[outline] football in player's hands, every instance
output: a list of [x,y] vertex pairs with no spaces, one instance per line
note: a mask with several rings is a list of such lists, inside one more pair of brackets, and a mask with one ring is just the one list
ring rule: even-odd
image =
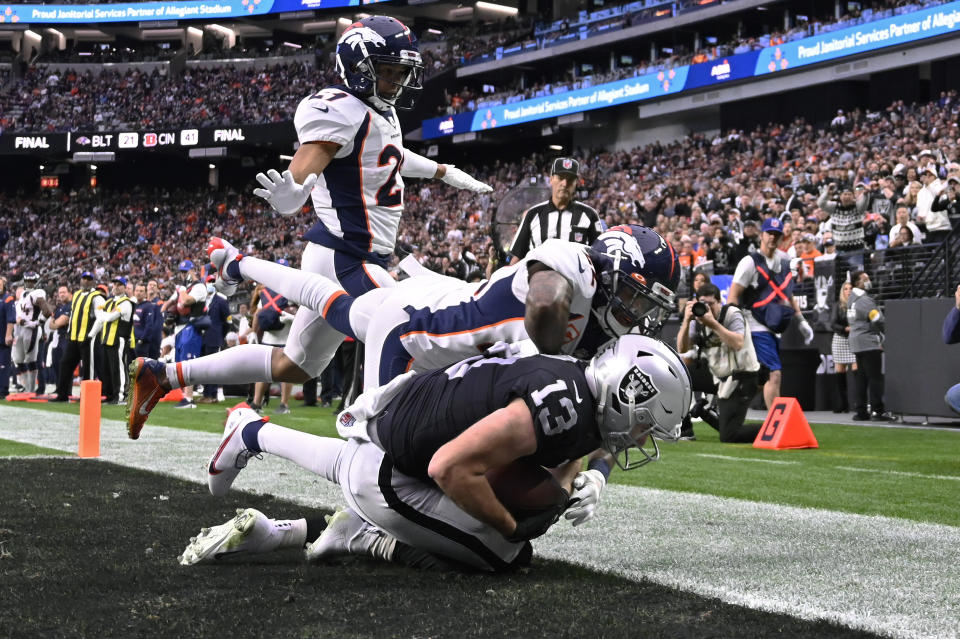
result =
[[497,498],[515,518],[519,520],[548,510],[565,509],[570,496],[549,471],[538,465],[521,460],[517,460],[502,467],[490,470],[485,474]]

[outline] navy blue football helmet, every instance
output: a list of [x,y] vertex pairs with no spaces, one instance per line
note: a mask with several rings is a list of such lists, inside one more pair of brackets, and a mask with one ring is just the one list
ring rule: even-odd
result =
[[666,318],[676,309],[675,292],[679,283],[680,271],[679,261],[671,245],[652,229],[636,225],[620,225],[612,228],[601,234],[592,245],[600,276],[597,292],[594,297],[593,312],[606,333],[612,337],[623,335],[637,328],[641,334],[657,336]]
[[[413,109],[423,89],[423,64],[417,40],[410,29],[396,19],[385,16],[370,16],[352,24],[341,35],[336,48],[336,69],[349,89],[368,100],[374,107],[384,110],[391,106],[400,109]],[[405,76],[399,81],[389,80],[396,88],[392,96],[381,93],[378,86],[379,75],[377,67],[382,64],[400,65],[407,68]]]

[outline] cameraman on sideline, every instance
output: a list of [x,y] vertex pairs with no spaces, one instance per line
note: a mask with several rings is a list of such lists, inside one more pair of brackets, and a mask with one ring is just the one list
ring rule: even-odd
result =
[[[697,294],[698,301],[687,301],[677,339],[678,352],[685,353],[695,346],[705,355],[711,372],[719,381],[717,396],[719,423],[717,427],[722,442],[741,443],[754,441],[760,425],[745,426],[744,421],[750,404],[758,389],[758,373],[760,366],[755,353],[749,327],[740,308],[730,305],[721,306],[720,290],[713,284],[703,284]],[[696,344],[691,344],[691,320],[696,320]]]

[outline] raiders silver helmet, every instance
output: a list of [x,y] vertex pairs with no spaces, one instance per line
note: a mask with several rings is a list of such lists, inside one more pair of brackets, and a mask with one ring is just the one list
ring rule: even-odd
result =
[[[658,339],[640,335],[624,335],[590,361],[585,372],[588,384],[597,404],[597,420],[604,448],[615,457],[617,465],[624,470],[631,470],[659,458],[657,439],[673,441],[678,440],[681,421],[689,409],[692,397],[692,383],[687,368],[673,348]],[[640,459],[633,450],[638,448]]]

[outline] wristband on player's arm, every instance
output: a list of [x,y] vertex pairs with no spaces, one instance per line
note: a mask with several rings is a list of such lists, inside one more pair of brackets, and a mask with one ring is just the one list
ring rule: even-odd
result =
[[599,458],[588,461],[588,470],[597,470],[602,474],[605,480],[608,480],[611,472],[611,468],[605,459],[601,458]]
[[433,178],[438,170],[438,163],[409,150],[405,148],[403,162],[400,172],[403,177],[423,178]]

